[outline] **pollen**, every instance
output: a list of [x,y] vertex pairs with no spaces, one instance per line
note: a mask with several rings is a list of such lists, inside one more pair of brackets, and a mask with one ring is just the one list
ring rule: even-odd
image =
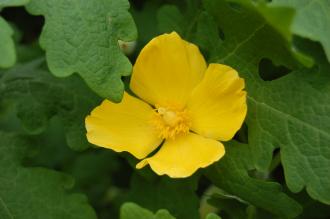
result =
[[185,109],[179,109],[175,107],[171,106],[161,107],[163,106],[161,106],[156,108],[154,116],[152,120],[152,122],[155,127],[159,133],[159,137],[162,138],[169,139],[173,139],[178,136],[187,134],[189,131],[190,125],[190,121],[188,113],[189,112]]

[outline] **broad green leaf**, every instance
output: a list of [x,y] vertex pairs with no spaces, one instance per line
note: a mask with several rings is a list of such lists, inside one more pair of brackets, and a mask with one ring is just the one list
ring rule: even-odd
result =
[[120,219],[166,219],[176,219],[166,210],[162,209],[157,211],[156,214],[154,214],[150,211],[139,206],[137,204],[131,203],[128,202],[123,204],[120,211]]
[[252,155],[248,145],[247,145],[234,142],[230,144],[226,144],[226,156],[208,170],[207,175],[215,185],[229,193],[235,195],[256,206],[267,210],[276,215],[286,218],[293,218],[300,214],[302,210],[301,206],[297,202],[281,191],[281,187],[280,184],[273,182],[269,182],[253,178],[249,176],[248,171],[254,169]]
[[6,68],[10,67],[14,65],[16,61],[16,55],[14,42],[12,38],[13,33],[14,33],[12,29],[8,23],[1,17],[0,18],[0,64],[0,68]]
[[[249,131],[249,141],[254,159],[253,161],[258,169],[266,171],[269,167],[274,149],[280,147],[287,185],[294,192],[299,192],[305,187],[310,195],[314,198],[325,203],[330,203],[330,174],[325,174],[330,164],[330,156],[328,152],[329,132],[329,118],[330,110],[327,103],[329,102],[328,65],[297,71],[277,80],[266,82],[259,77],[259,65],[261,60],[265,58],[269,59],[276,65],[283,65],[293,69],[301,68],[296,61],[296,55],[281,33],[262,15],[252,8],[242,6],[237,9],[227,2],[220,0],[204,0],[204,6],[209,14],[213,15],[218,27],[224,34],[224,40],[218,43],[218,49],[214,52],[212,48],[205,52],[209,57],[209,62],[225,63],[235,68],[245,80],[248,93],[248,109],[247,123]],[[190,34],[185,35],[186,39],[194,39],[204,37],[203,41],[197,39],[195,42],[205,48],[206,38],[215,43],[213,34],[209,34],[209,23],[197,22],[197,36]],[[257,206],[261,203],[251,203]],[[260,199],[254,201],[264,202]],[[202,12],[197,12],[196,17]]]
[[74,183],[72,178],[67,175],[48,169],[36,167],[23,167],[21,163],[26,154],[33,148],[30,144],[31,142],[21,136],[0,132],[0,219],[34,219],[38,218],[49,219],[56,219],[60,218],[71,219],[96,219],[96,215],[87,202],[86,197],[80,194],[69,194],[66,190],[72,188]]
[[0,100],[10,100],[16,104],[17,111],[17,115],[20,119],[25,130],[32,134],[37,134],[43,132],[47,126],[50,119],[55,116],[59,116],[65,128],[67,142],[70,147],[76,150],[86,149],[89,145],[86,139],[85,134],[84,120],[93,107],[99,103],[100,99],[93,93],[89,89],[79,78],[74,76],[64,79],[59,79],[52,76],[48,71],[41,68],[42,60],[37,60],[17,67],[6,72],[0,80]]
[[330,117],[329,119],[330,109],[329,105],[330,97],[330,73],[328,64],[327,68],[314,67],[313,69],[306,69],[294,72],[284,77],[263,86],[258,95],[249,97],[250,106],[250,115],[248,119],[250,144],[254,146],[255,155],[259,166],[263,166],[267,165],[267,160],[271,155],[272,151],[277,147],[281,147],[281,158],[287,184],[291,191],[298,192],[305,186],[309,194],[315,199],[330,204],[330,175],[324,173],[328,171],[330,164],[330,150],[329,146],[330,138]]
[[231,4],[238,4],[239,7],[244,7],[256,13],[263,17],[265,24],[273,28],[276,32],[280,34],[286,42],[287,47],[290,48],[290,51],[295,58],[300,62],[306,66],[311,67],[314,63],[313,59],[300,51],[295,47],[293,37],[293,33],[291,29],[292,23],[294,19],[295,15],[295,10],[284,5],[274,5],[266,4],[263,1],[255,2],[248,0],[226,0]]
[[31,14],[38,15],[43,15],[45,18],[45,25],[40,40],[40,44],[46,51],[47,62],[51,72],[56,76],[61,77],[66,77],[74,73],[78,73],[97,94],[104,98],[109,98],[118,103],[122,98],[124,87],[121,77],[131,74],[131,64],[125,55],[122,53],[118,44],[118,40],[129,41],[135,40],[137,34],[134,22],[131,16],[128,12],[129,4],[127,0],[74,0],[70,1],[62,0],[32,0],[26,7]]
[[168,210],[172,215],[178,219],[195,219],[199,218],[199,211],[198,213],[199,202],[198,198],[194,191],[195,191],[195,185],[190,181],[193,179],[177,180],[172,180],[167,177],[163,177],[159,179],[145,179],[140,176],[136,174],[132,177],[130,191],[126,200],[129,201],[134,202],[153,211],[164,208]]
[[310,195],[314,198],[325,203],[330,203],[330,174],[325,174],[330,165],[330,156],[328,142],[330,142],[330,123],[329,119],[330,109],[328,105],[330,96],[328,95],[330,87],[329,80],[329,65],[295,71],[288,75],[270,82],[263,81],[259,76],[258,68],[260,61],[264,58],[269,58],[277,65],[281,64],[291,68],[298,68],[294,61],[294,56],[290,52],[282,38],[261,17],[250,10],[242,8],[239,12],[235,11],[223,1],[207,0],[204,7],[215,17],[219,27],[223,30],[225,37],[222,46],[218,51],[217,56],[211,60],[229,65],[237,69],[240,74],[246,81],[246,87],[248,94],[248,111],[247,122],[249,134],[249,143],[253,151],[252,155],[255,159],[256,167],[266,171],[271,161],[273,150],[278,147],[281,149],[281,156],[285,174],[286,182],[291,191],[298,192],[305,187]]
[[[174,30],[182,36],[199,45],[205,54],[214,57],[216,52],[219,48],[221,41],[224,37],[222,31],[219,30],[213,18],[206,12],[197,8],[189,8],[182,12],[175,6],[171,5],[164,5],[158,12],[158,25],[161,32],[170,32]],[[238,13],[242,10],[249,10],[252,15],[253,13],[252,23],[256,22],[253,18],[258,20],[257,22],[266,27],[272,29],[271,31],[275,33],[281,42],[282,46],[297,60],[306,66],[310,67],[314,64],[312,58],[298,50],[293,44],[293,38],[290,28],[295,10],[285,7],[277,6],[271,7],[268,5],[260,3],[258,4],[248,0],[227,0],[232,10],[236,13]],[[242,26],[243,30],[242,29],[243,35],[247,27]],[[249,25],[250,20],[244,25]]]
[[330,61],[330,24],[330,13],[329,15],[330,7],[330,0],[275,0],[269,5],[274,6],[284,6],[295,10],[295,16],[292,23],[291,28],[292,32],[297,35],[316,41],[319,41],[322,45],[326,53],[328,61]]

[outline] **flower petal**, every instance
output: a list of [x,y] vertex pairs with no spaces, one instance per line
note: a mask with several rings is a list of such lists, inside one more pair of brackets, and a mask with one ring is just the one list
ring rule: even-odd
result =
[[177,137],[173,140],[166,140],[164,144],[157,153],[153,156],[144,160],[137,164],[138,170],[148,164],[149,164],[153,170],[155,172],[159,175],[165,174],[173,178],[181,178],[191,176],[198,168],[202,168],[210,165],[224,156],[225,152],[224,146],[219,142],[212,139],[207,139],[202,136],[192,133],[187,134],[189,135]]
[[118,103],[113,103],[105,99],[103,103],[92,111],[91,115],[86,117],[85,123],[87,131],[87,137],[89,142],[102,147],[109,148],[117,152],[127,151],[136,157],[142,159],[159,146],[162,140],[158,136],[150,121],[154,112],[150,106],[142,101],[125,93],[122,102]]
[[219,64],[210,64],[201,83],[195,88],[188,102],[187,106],[191,119],[191,130],[206,137],[224,141],[230,140],[240,128],[243,122],[247,112],[246,97],[246,93],[244,90],[244,80],[239,77],[237,72],[232,68],[228,66]]
[[173,32],[170,34],[163,34],[151,40],[142,50],[134,66],[130,86],[133,92],[141,98],[153,105],[159,104],[157,105],[165,106],[169,104],[176,105],[179,107],[183,107],[188,99],[193,89],[202,79],[206,68],[206,63],[197,46],[196,45],[183,41],[177,33]]

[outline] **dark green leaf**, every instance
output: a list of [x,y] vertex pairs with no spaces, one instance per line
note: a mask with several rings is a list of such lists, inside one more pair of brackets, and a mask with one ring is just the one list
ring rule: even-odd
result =
[[165,219],[175,219],[174,217],[170,215],[170,213],[166,210],[158,210],[155,215],[150,211],[139,206],[133,203],[125,203],[121,208],[120,215],[120,219]]
[[231,144],[226,144],[226,155],[216,164],[207,171],[207,175],[215,185],[229,193],[235,195],[256,206],[267,210],[276,215],[286,218],[293,218],[300,214],[302,210],[301,206],[297,202],[281,191],[281,187],[280,184],[273,182],[269,182],[253,178],[248,175],[248,171],[254,169],[253,164],[252,155],[248,145],[241,144],[234,142]]
[[25,167],[21,165],[22,159],[32,148],[29,141],[19,136],[11,134],[0,133],[0,219],[34,219],[38,218],[49,219],[56,219],[60,218],[71,219],[96,219],[96,215],[87,202],[86,197],[80,194],[69,194],[66,190],[71,188],[74,183],[72,178],[67,175],[54,171],[36,167]]
[[54,116],[59,116],[65,128],[67,142],[70,147],[76,150],[82,150],[89,146],[86,139],[85,134],[84,120],[86,116],[100,101],[98,97],[88,89],[82,81],[78,77],[74,76],[64,79],[58,79],[54,77],[48,72],[39,66],[43,63],[42,59],[14,68],[4,74],[0,81],[0,86],[2,89],[0,96],[2,100],[12,100],[17,106],[17,115],[21,120],[24,128],[31,134],[38,134],[45,130],[49,120]]
[[134,175],[131,182],[131,187],[128,198],[126,200],[134,202],[153,211],[164,208],[170,211],[172,215],[179,219],[195,219],[199,218],[198,208],[199,204],[199,200],[195,193],[195,186],[191,179],[183,180],[174,180],[167,177],[163,177],[154,179],[145,179],[138,175]]
[[248,93],[248,113],[247,122],[249,133],[249,144],[254,152],[250,155],[255,158],[256,166],[260,169],[267,170],[272,158],[272,151],[279,146],[287,184],[291,191],[298,192],[305,187],[312,197],[325,203],[330,203],[330,174],[325,174],[330,164],[330,154],[328,144],[330,142],[329,97],[328,93],[330,88],[329,80],[330,74],[328,65],[295,71],[279,79],[269,82],[262,81],[258,73],[258,64],[262,58],[270,58],[276,66],[280,64],[292,68],[297,68],[294,57],[280,35],[258,15],[252,10],[242,8],[238,13],[223,1],[206,0],[205,7],[215,17],[219,26],[225,34],[225,39],[214,60],[214,61],[227,64],[237,69],[241,76],[245,79]]

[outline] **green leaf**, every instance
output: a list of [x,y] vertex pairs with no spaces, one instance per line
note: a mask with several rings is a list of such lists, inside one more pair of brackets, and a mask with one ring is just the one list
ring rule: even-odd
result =
[[324,174],[328,169],[330,165],[330,153],[329,149],[330,135],[329,117],[330,111],[329,103],[330,99],[330,83],[325,83],[330,80],[329,64],[327,68],[322,68],[316,67],[312,69],[307,69],[294,72],[285,77],[264,85],[261,92],[256,96],[250,96],[249,101],[251,104],[250,111],[250,115],[248,119],[250,144],[255,146],[254,149],[259,166],[266,166],[273,150],[277,147],[281,147],[281,158],[287,184],[291,191],[298,192],[305,186],[308,192],[313,198],[328,204],[330,203],[330,175]]
[[221,217],[213,213],[211,213],[207,215],[206,219],[221,219]]
[[166,210],[162,209],[157,211],[156,214],[154,214],[150,211],[141,207],[136,204],[132,203],[124,203],[121,208],[120,213],[120,219],[136,219],[140,218],[147,219],[176,219]]
[[14,32],[13,31],[9,24],[1,17],[0,18],[0,55],[1,53],[0,60],[0,68],[8,68],[14,65],[16,61],[16,55],[14,42],[12,38]]
[[[221,43],[221,38],[224,38],[222,31],[218,29],[214,20],[208,13],[200,9],[200,7],[196,8],[191,7],[181,13],[177,7],[172,5],[164,5],[158,12],[158,25],[161,32],[170,32],[174,30],[182,36],[199,45],[202,50],[206,49],[209,51],[202,51],[208,56],[215,57],[216,50],[218,50]],[[227,0],[234,13],[239,13],[242,11],[248,10],[253,16],[246,22],[246,26],[252,20],[252,24],[256,22],[265,27],[271,29],[279,39],[283,47],[286,47],[286,50],[291,53],[291,56],[306,66],[311,67],[314,63],[312,58],[298,50],[293,44],[293,38],[290,28],[293,18],[294,10],[286,7],[276,6],[272,7],[268,5],[244,0]],[[249,29],[249,26],[245,28],[242,24],[242,32],[245,33],[245,29]]]
[[[208,14],[212,15],[219,28],[224,34],[224,40],[217,43],[217,48],[214,52],[214,46],[205,51],[210,62],[224,63],[235,68],[245,80],[248,93],[248,112],[247,121],[249,137],[248,141],[253,151],[251,160],[257,168],[263,171],[267,171],[271,161],[274,149],[280,146],[282,159],[287,185],[292,192],[299,192],[305,187],[310,195],[314,198],[325,203],[330,203],[330,175],[325,173],[330,165],[330,157],[327,142],[330,142],[329,135],[329,118],[330,110],[328,106],[329,98],[329,85],[325,82],[329,81],[329,68],[328,64],[310,69],[303,69],[296,61],[297,57],[281,31],[274,27],[274,22],[271,22],[252,7],[236,6],[222,0],[205,0],[204,6]],[[274,81],[266,82],[260,78],[259,65],[263,58],[270,59],[276,66],[283,65],[291,69],[302,69]],[[210,22],[201,22],[197,21],[197,30],[192,34],[185,34],[186,39],[192,39],[203,48],[207,48],[208,42],[215,42],[214,34],[210,34],[211,27]],[[206,13],[197,11],[195,16],[204,19],[201,14]],[[251,203],[257,206],[259,203]],[[261,199],[256,201],[263,202]]]
[[138,8],[138,9],[133,7],[131,10],[132,15],[136,24],[138,30],[140,34],[139,33],[138,42],[138,48],[134,51],[139,52],[142,48],[142,47],[148,43],[153,37],[157,36],[158,32],[157,25],[157,19],[149,19],[152,17],[156,17],[157,15],[157,9],[158,9],[161,2],[155,1],[146,1],[143,3],[143,7],[142,9]]
[[278,6],[291,8],[295,10],[295,16],[292,23],[291,28],[292,33],[315,41],[319,41],[322,45],[324,49],[327,56],[328,61],[330,61],[330,28],[329,30],[330,22],[330,13],[329,15],[330,7],[330,1],[326,0],[275,0],[269,5],[274,6]]
[[170,179],[167,177],[163,177],[155,179],[145,179],[135,173],[131,181],[131,186],[130,191],[126,200],[134,202],[149,209],[153,211],[164,208],[169,210],[177,219],[195,219],[199,218],[199,211],[198,213],[199,202],[198,198],[194,191],[195,191],[195,184],[190,180],[194,179],[176,180]]
[[253,178],[249,176],[248,171],[254,169],[251,152],[248,145],[233,142],[230,144],[226,144],[226,155],[217,163],[207,170],[207,175],[215,185],[229,193],[235,195],[256,206],[269,211],[276,215],[287,218],[293,218],[300,214],[302,210],[301,206],[297,202],[281,191],[281,188],[280,184],[273,182],[269,182]]
[[117,40],[130,41],[135,40],[137,34],[134,22],[131,16],[128,12],[129,4],[126,0],[114,0],[110,1],[106,0],[74,0],[70,1],[62,0],[32,0],[26,7],[31,14],[38,15],[43,15],[46,22],[40,40],[40,44],[46,51],[47,62],[51,72],[56,76],[65,77],[77,72],[96,93],[104,98],[109,98],[115,102],[119,102],[123,96],[124,86],[121,77],[131,74],[131,64],[121,51]]
[[13,6],[19,6],[27,4],[30,0],[0,0],[0,8],[4,7]]
[[181,13],[177,7],[173,5],[165,5],[159,9],[157,15],[158,25],[158,29],[162,32],[172,32],[174,29],[179,35],[184,35],[185,30],[184,29],[186,28],[187,22],[185,18]]
[[16,104],[17,114],[21,121],[23,126],[28,133],[33,134],[37,134],[43,132],[46,128],[50,119],[55,116],[59,116],[65,129],[67,142],[72,149],[79,150],[83,150],[89,146],[85,136],[85,132],[84,121],[86,116],[101,100],[93,93],[89,89],[78,77],[74,76],[64,79],[59,79],[54,77],[47,71],[41,68],[42,61],[41,59],[14,68],[5,73],[0,80],[0,100],[11,100]]
[[[11,26],[1,17],[0,18],[0,68],[8,68],[14,65],[16,61],[16,55],[15,44],[13,38],[14,32]],[[12,6],[19,6],[27,4],[29,0],[0,0],[0,10],[1,12],[1,8]]]
[[304,69],[293,72],[279,79],[268,82],[263,81],[258,74],[260,61],[264,58],[270,58],[275,65],[284,65],[290,68],[297,68],[293,56],[282,37],[258,15],[252,10],[243,8],[238,12],[234,10],[226,3],[222,1],[207,0],[204,7],[215,17],[219,26],[223,31],[226,38],[213,61],[227,64],[235,68],[246,81],[246,88],[248,92],[248,111],[247,122],[249,135],[248,139],[257,168],[265,171],[269,167],[274,149],[280,147],[286,182],[291,191],[298,192],[305,187],[310,195],[314,198],[325,203],[330,203],[330,175],[325,173],[330,165],[330,156],[328,144],[330,140],[329,113],[330,115],[329,100],[329,69],[328,64],[310,69]]
[[300,51],[295,47],[293,37],[293,33],[291,29],[292,23],[294,19],[295,10],[284,5],[276,5],[266,4],[263,1],[255,2],[243,0],[226,0],[232,4],[238,4],[238,6],[246,8],[249,10],[253,11],[257,14],[264,18],[265,24],[273,28],[276,32],[280,34],[286,42],[286,44],[292,54],[299,62],[303,64],[307,67],[311,67],[314,63],[313,59]]
[[26,139],[17,135],[0,133],[0,219],[34,219],[38,218],[49,219],[61,218],[70,219],[96,219],[96,215],[87,202],[86,197],[80,194],[69,194],[66,190],[72,188],[73,184],[73,179],[67,175],[58,172],[37,167],[25,167],[21,165],[22,160],[31,149],[30,142]]

